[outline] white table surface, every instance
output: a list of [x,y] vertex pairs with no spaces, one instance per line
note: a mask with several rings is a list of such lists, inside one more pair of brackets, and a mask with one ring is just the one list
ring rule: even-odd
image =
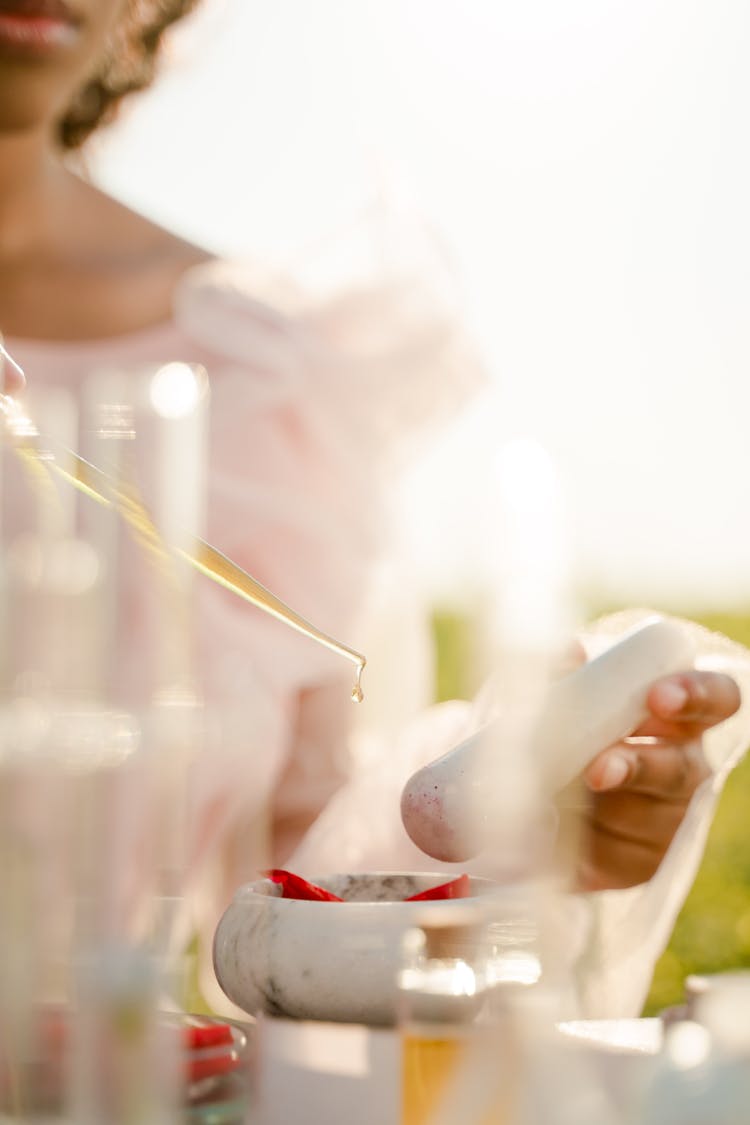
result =
[[[319,1125],[397,1125],[400,1121],[400,1034],[394,1029],[346,1025],[299,1022],[268,1018],[259,1020],[260,1066],[260,1095],[254,1125],[292,1125],[297,1122]],[[631,1096],[641,1076],[646,1076],[662,1041],[661,1021],[655,1019],[599,1021],[572,1021],[559,1026],[566,1038],[591,1056],[592,1062],[617,1099]]]

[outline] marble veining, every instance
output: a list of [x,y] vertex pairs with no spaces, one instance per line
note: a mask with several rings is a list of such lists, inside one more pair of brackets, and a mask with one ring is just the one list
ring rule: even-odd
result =
[[[445,881],[445,874],[367,873],[313,877],[313,881],[345,899],[345,903],[314,902],[284,899],[267,879],[241,887],[219,923],[214,940],[214,964],[218,980],[231,1001],[250,1014],[262,1012],[287,1018],[387,1025],[395,1021],[397,1008],[397,974],[401,964],[403,933],[427,911],[445,908],[445,903],[407,903],[405,897]],[[475,911],[488,885],[479,880],[472,882],[477,897],[451,901],[451,910]]]

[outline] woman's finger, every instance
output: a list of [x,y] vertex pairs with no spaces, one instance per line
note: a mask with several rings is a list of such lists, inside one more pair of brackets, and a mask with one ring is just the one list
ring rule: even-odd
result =
[[595,793],[611,792],[617,790],[646,794],[668,801],[686,801],[710,772],[698,739],[680,745],[655,743],[623,743],[604,751],[596,757],[586,770],[584,776],[587,786]]
[[588,827],[585,851],[579,856],[576,873],[576,882],[579,890],[588,891],[625,888],[647,882],[656,872],[665,850],[663,844],[623,837],[614,832],[606,823],[592,822]]
[[618,762],[625,768],[620,773],[621,780],[609,789],[600,787],[607,774],[592,779],[588,810],[583,814],[581,844],[577,866],[577,877],[579,888],[589,890],[630,886],[647,881],[655,873],[683,819],[693,794],[710,772],[698,742],[677,746],[650,745],[617,747],[601,755],[595,766],[605,766]]
[[704,672],[696,668],[687,672],[682,672],[677,675],[663,677],[651,686],[647,699],[651,718],[637,733],[648,735],[654,731],[646,728],[656,723],[676,723],[706,730],[731,717],[739,708],[741,701],[740,688],[733,678],[720,672]]

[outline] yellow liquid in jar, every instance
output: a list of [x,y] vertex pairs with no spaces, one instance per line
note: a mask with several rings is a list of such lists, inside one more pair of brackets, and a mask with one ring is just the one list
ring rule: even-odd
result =
[[[422,1034],[407,1032],[402,1036],[402,1102],[401,1125],[431,1125],[454,1079],[459,1075],[461,1066],[465,1063],[473,1040],[470,1035],[463,1035],[457,1030],[449,1035],[430,1037],[426,1030]],[[506,1125],[510,1122],[513,1097],[512,1091],[501,1091],[493,1098],[492,1105],[486,1108],[479,1117],[462,1117],[460,1125]]]

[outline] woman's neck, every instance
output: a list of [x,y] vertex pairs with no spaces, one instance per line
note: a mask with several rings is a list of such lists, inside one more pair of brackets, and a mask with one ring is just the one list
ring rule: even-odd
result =
[[211,256],[157,226],[74,174],[40,136],[0,134],[0,327],[7,336],[59,340],[79,340],[128,334],[165,321],[171,316],[173,289],[186,270]]
[[35,250],[44,245],[59,227],[57,220],[61,200],[69,174],[52,152],[44,136],[38,132],[0,133],[0,262]]

